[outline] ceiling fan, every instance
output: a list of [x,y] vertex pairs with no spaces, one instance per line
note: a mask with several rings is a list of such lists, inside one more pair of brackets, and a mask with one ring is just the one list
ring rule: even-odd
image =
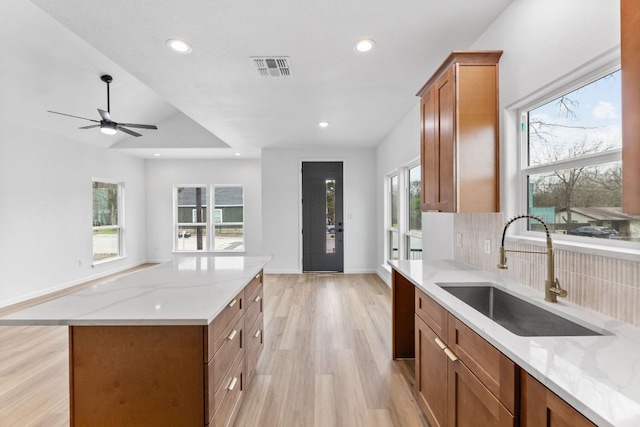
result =
[[117,123],[112,120],[110,114],[110,98],[109,85],[114,79],[109,75],[102,75],[101,80],[107,84],[107,112],[101,109],[97,109],[102,120],[96,120],[77,116],[48,110],[51,113],[87,120],[99,124],[80,127],[78,129],[90,129],[99,127],[103,133],[111,135],[116,134],[118,130],[138,138],[142,135],[125,127],[158,130],[157,126],[151,125],[128,123]]

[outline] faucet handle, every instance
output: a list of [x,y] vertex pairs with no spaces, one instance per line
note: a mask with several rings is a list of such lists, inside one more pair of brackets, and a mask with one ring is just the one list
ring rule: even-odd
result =
[[549,289],[549,291],[561,297],[566,298],[568,294],[567,290],[561,288],[560,284],[558,279],[556,278],[554,282],[554,286]]

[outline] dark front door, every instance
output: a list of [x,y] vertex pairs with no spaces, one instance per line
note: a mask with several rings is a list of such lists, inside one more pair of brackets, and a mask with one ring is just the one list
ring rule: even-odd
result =
[[336,271],[340,272],[344,271],[343,248],[343,162],[302,162],[303,247],[303,271]]

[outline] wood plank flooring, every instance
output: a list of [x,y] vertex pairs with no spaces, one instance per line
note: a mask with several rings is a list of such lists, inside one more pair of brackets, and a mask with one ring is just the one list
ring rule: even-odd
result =
[[[340,427],[375,426],[426,427],[427,423],[418,408],[413,395],[413,361],[392,361],[390,357],[391,319],[390,289],[375,275],[350,275],[323,273],[298,275],[265,275],[264,284],[265,346],[250,389],[247,393],[235,423],[235,427],[335,426]],[[0,327],[0,427],[68,426],[69,422],[68,365],[68,339],[66,327],[33,327]]]
[[420,427],[427,425],[416,404],[413,393],[413,361],[391,361],[391,295],[389,287],[375,275],[349,275],[326,273],[297,275],[265,275],[265,348],[257,367],[257,371],[235,423],[235,427],[254,426],[308,426],[373,427],[377,426]]

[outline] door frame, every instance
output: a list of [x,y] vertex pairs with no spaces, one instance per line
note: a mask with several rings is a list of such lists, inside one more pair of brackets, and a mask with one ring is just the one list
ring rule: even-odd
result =
[[[342,198],[343,208],[343,225],[348,226],[347,220],[348,216],[348,212],[346,199],[347,167],[347,160],[342,157],[334,157],[306,158],[302,157],[298,159],[298,266],[297,266],[299,273],[303,273],[303,236],[302,232],[303,218],[302,193],[302,167],[303,163],[308,162],[320,163],[329,162],[341,162],[343,167],[343,176],[342,180],[343,186],[343,194]],[[345,226],[343,234],[343,274],[347,270],[346,266],[347,254],[347,236],[349,228]]]

